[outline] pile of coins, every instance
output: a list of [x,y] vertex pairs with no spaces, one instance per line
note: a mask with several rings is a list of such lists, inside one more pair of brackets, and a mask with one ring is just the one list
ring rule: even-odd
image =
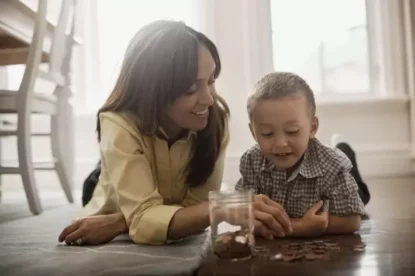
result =
[[301,243],[293,243],[282,245],[279,248],[281,252],[275,255],[271,256],[271,260],[284,261],[284,262],[305,261],[312,261],[324,258],[332,251],[336,250],[340,250],[339,246],[335,243],[331,242],[324,242],[320,240],[314,241],[308,241]]
[[[315,240],[311,241],[299,242],[294,242],[287,244],[280,245],[275,252],[271,254],[268,248],[264,247],[256,247],[255,250],[257,256],[265,257],[265,256],[271,260],[285,262],[315,261],[322,259],[328,259],[333,252],[334,251],[340,251],[340,247],[336,242],[332,242],[319,240]],[[365,250],[366,244],[362,243],[353,246],[353,251],[361,252]]]
[[[265,246],[256,246],[253,253],[248,240],[248,235],[240,230],[236,232],[227,232],[217,237],[214,244],[214,253],[221,258],[227,259],[232,258],[241,258],[249,256],[252,254],[258,257],[264,258],[275,261],[288,262],[316,261],[321,259],[328,260],[332,253],[340,251],[340,247],[336,242],[317,240],[298,242],[293,242],[280,245],[270,253],[270,248]],[[361,252],[365,251],[366,243],[361,243],[352,246],[352,250],[356,252]]]
[[235,232],[227,232],[220,235],[214,240],[213,245],[213,253],[222,259],[236,259],[249,257],[252,255],[251,244],[248,233],[245,231],[237,231]]

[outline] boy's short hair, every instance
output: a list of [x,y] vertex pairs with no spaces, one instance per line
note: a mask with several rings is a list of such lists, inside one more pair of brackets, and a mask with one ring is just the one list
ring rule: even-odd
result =
[[250,119],[254,108],[256,104],[259,100],[277,99],[302,93],[305,97],[309,106],[311,116],[314,117],[316,112],[316,107],[315,100],[313,92],[305,80],[299,76],[293,73],[287,72],[273,72],[266,75],[259,80],[255,85],[253,94],[248,98],[247,105],[247,109]]

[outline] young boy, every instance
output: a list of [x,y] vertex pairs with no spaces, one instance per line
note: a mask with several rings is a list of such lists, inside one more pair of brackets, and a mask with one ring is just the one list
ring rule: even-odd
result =
[[293,231],[292,236],[316,236],[325,233],[337,234],[354,232],[360,228],[361,216],[365,214],[364,205],[359,197],[357,183],[350,173],[352,165],[349,159],[340,150],[330,148],[322,144],[315,136],[319,126],[313,92],[305,81],[300,77],[291,73],[280,72],[268,74],[256,84],[253,95],[248,99],[247,108],[250,120],[249,128],[257,144],[244,153],[240,161],[240,171],[242,176],[236,185],[236,189],[241,190],[253,189],[255,194],[263,194],[281,205],[290,218]]

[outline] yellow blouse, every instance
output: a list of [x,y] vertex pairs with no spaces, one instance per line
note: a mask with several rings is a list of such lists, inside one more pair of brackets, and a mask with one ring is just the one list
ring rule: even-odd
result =
[[196,132],[191,132],[185,137],[177,141],[169,148],[166,141],[157,137],[144,136],[137,132],[135,125],[127,116],[112,112],[100,113],[101,133],[100,149],[102,168],[100,178],[91,200],[81,211],[84,216],[116,213],[122,212],[129,227],[129,235],[135,243],[162,244],[167,242],[167,233],[170,221],[178,209],[193,205],[207,200],[208,192],[214,190],[220,190],[224,167],[225,150],[229,141],[229,133],[227,129],[220,154],[212,174],[205,184],[198,187],[190,188],[185,185],[185,175],[184,171],[188,163],[192,143],[196,138]]

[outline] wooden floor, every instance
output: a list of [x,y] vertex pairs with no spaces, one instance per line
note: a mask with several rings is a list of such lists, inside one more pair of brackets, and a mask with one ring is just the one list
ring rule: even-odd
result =
[[[244,261],[235,261],[218,260],[211,252],[200,270],[198,275],[363,275],[367,276],[378,275],[415,275],[415,178],[397,178],[395,179],[373,179],[368,182],[372,197],[366,208],[370,217],[363,222],[360,231],[355,235],[335,236],[323,237],[322,240],[337,243],[339,247],[338,251],[326,258],[315,261],[287,262],[276,261],[269,258],[281,250],[281,245],[294,241],[292,240],[280,240],[269,242],[257,239],[257,244],[266,247],[270,253]],[[366,243],[365,251],[361,252],[353,251],[354,245]],[[303,242],[304,240],[293,240],[297,242]]]

